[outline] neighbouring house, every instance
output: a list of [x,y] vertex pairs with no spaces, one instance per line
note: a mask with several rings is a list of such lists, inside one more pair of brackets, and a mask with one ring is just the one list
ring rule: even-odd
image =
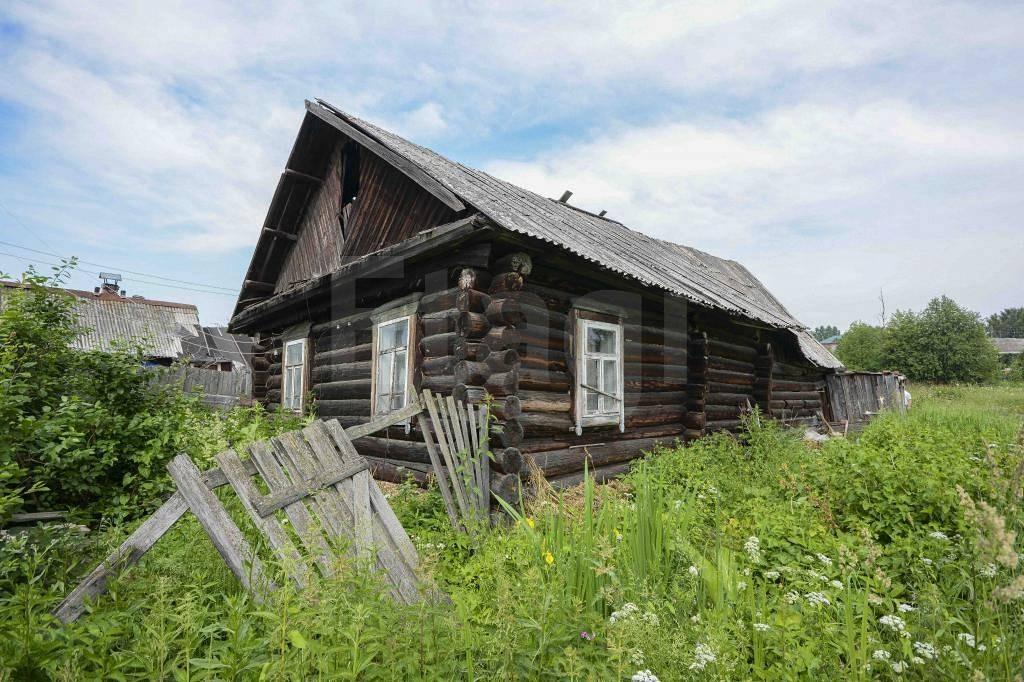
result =
[[[120,276],[105,274],[103,283],[92,291],[72,289],[61,289],[75,298],[79,323],[85,331],[73,341],[73,347],[82,350],[108,351],[127,343],[139,344],[143,349],[146,367],[168,367],[176,363],[185,367],[174,378],[184,377],[186,391],[200,385],[210,400],[219,404],[229,402],[227,396],[248,398],[251,391],[251,369],[248,362],[252,341],[249,337],[229,334],[222,328],[200,326],[197,306],[192,304],[157,300],[129,294],[120,287]],[[0,282],[0,292],[22,287],[22,282]]]
[[[830,412],[825,379],[843,367],[742,264],[635,232],[611,217],[569,205],[569,191],[560,199],[547,198],[455,162],[319,100],[306,103],[306,114],[270,205],[228,329],[254,335],[254,395],[272,408],[306,410],[353,425],[404,406],[420,388],[474,402],[493,397],[494,478],[521,476],[531,461],[556,485],[580,481],[585,459],[598,480],[624,472],[632,459],[659,443],[741,428],[741,415],[753,405],[772,418],[805,423]],[[427,475],[429,458],[420,434],[411,426],[355,442],[380,478]]]
[[821,344],[831,353],[835,352],[839,342],[841,338],[841,335],[833,335],[821,341]]

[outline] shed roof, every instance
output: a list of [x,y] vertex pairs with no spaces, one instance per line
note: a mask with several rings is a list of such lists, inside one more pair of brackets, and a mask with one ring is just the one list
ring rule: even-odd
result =
[[350,135],[355,131],[386,156],[401,159],[396,167],[417,182],[425,175],[432,181],[423,187],[438,196],[437,184],[471,209],[478,211],[502,228],[547,242],[621,275],[708,307],[721,310],[793,332],[807,358],[822,367],[837,368],[842,366],[745,267],[735,261],[719,258],[699,250],[652,237],[630,229],[621,223],[540,195],[451,160],[318,99],[305,104],[310,114]]
[[1024,338],[1003,338],[995,337],[990,339],[1000,354],[1019,354],[1024,353]]

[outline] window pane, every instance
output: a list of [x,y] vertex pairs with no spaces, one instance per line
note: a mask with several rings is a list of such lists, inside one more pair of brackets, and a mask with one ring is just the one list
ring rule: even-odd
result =
[[289,365],[301,364],[303,359],[302,355],[303,345],[302,343],[292,343],[287,346],[286,353],[286,364]]
[[376,399],[375,414],[383,414],[389,412],[389,394],[385,393],[379,393]]
[[[603,360],[603,383],[601,387],[604,392],[617,396],[618,377],[617,366],[617,361],[613,360]],[[603,412],[618,412],[618,401],[614,398],[607,396],[602,396],[601,407]]]
[[394,354],[394,374],[392,384],[392,392],[404,396],[406,383],[407,371],[406,362],[407,352],[403,350]]
[[392,365],[394,357],[394,353],[385,353],[378,356],[378,361],[376,381],[375,387],[378,394],[389,394],[391,387]]
[[615,345],[615,332],[611,330],[596,328],[588,325],[587,330],[587,334],[586,353],[594,353],[613,354],[616,352]]
[[586,362],[586,369],[584,378],[584,382],[586,385],[600,388],[599,383],[600,377],[599,372],[600,360],[592,358],[588,358]]
[[590,390],[585,390],[585,414],[593,414],[599,412],[599,394]]
[[407,345],[408,326],[408,320],[406,320],[380,325],[378,333],[378,350],[383,351],[399,347],[403,347]]
[[404,394],[394,394],[391,398],[391,410],[394,411],[400,409],[404,406],[405,398]]

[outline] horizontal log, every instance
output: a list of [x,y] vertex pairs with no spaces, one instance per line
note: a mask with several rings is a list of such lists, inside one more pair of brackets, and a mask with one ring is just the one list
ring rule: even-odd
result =
[[747,374],[755,374],[756,370],[755,363],[751,362],[711,355],[708,356],[708,364],[709,368],[740,372]]
[[522,321],[527,327],[544,328],[552,328],[563,332],[568,331],[569,318],[565,313],[548,307],[543,300],[538,299],[535,294],[528,292],[522,292],[523,296],[517,298],[522,315]]
[[803,391],[799,392],[779,391],[772,391],[772,398],[775,400],[820,400],[821,394],[816,391]]
[[571,409],[571,398],[566,392],[554,393],[545,391],[519,390],[518,396],[521,402],[523,411],[533,413],[568,413]]
[[[624,462],[596,468],[587,472],[591,479],[598,483],[603,483],[626,474],[631,467],[631,462]],[[578,472],[551,478],[548,482],[553,488],[560,489],[564,489],[573,487],[582,483],[584,479],[584,472]]]
[[485,360],[491,350],[483,343],[477,341],[473,341],[462,337],[457,337],[452,344],[452,355],[457,360],[464,360],[481,361]]
[[426,294],[419,299],[418,308],[420,315],[424,314],[435,313],[452,309],[458,307],[458,296],[463,290],[457,287],[453,287],[440,291]]
[[686,349],[690,338],[684,329],[665,328],[661,326],[641,325],[627,322],[623,327],[625,339],[630,342],[661,345],[676,348]]
[[687,380],[683,378],[665,378],[643,377],[633,377],[627,376],[624,382],[625,392],[648,392],[671,391],[679,391],[686,390],[687,386]]
[[706,419],[711,420],[734,419],[739,417],[745,409],[735,405],[724,405],[708,404],[705,408]]
[[504,350],[492,352],[488,351],[485,358],[485,362],[491,372],[500,372],[507,371],[515,365],[519,363],[519,355],[517,351],[513,349]]
[[320,400],[351,399],[356,398],[369,399],[371,392],[371,382],[369,378],[364,379],[348,380],[319,383],[313,385],[313,396]]
[[323,365],[312,369],[311,376],[314,384],[350,380],[369,380],[371,376],[371,360],[335,365]]
[[491,405],[491,411],[494,416],[501,420],[505,420],[519,418],[522,414],[522,404],[520,398],[514,394],[503,398],[493,398]]
[[688,393],[685,391],[662,391],[660,392],[629,392],[625,394],[624,398],[626,406],[637,405],[682,405],[686,403],[688,398]]
[[511,291],[519,291],[523,289],[524,279],[521,274],[512,272],[506,272],[494,276],[491,282],[490,289],[492,297],[497,293]]
[[704,412],[699,412],[687,411],[681,422],[688,428],[693,429],[702,429],[705,427],[707,418]]
[[729,358],[749,362],[753,362],[758,355],[757,349],[751,346],[740,345],[712,338],[706,341],[700,340],[694,341],[690,348],[702,349],[705,355]]
[[267,389],[265,399],[268,404],[279,404],[281,396],[281,389]]
[[486,311],[488,305],[490,304],[491,298],[488,294],[474,288],[460,290],[456,300],[456,308],[462,312],[467,312],[482,313]]
[[411,478],[419,487],[427,487],[430,476],[427,472],[412,468],[404,463],[389,461],[374,457],[366,457],[373,479],[402,484]]
[[706,384],[709,393],[731,393],[744,394],[751,398],[755,392],[755,387],[748,385],[741,385],[737,384],[723,383],[713,381]]
[[368,327],[355,327],[330,331],[319,336],[313,335],[316,340],[314,350],[318,353],[361,345],[372,341],[372,328]]
[[269,375],[266,380],[266,384],[267,389],[280,389],[282,386],[283,377],[279,374],[274,375]]
[[546,372],[541,370],[519,369],[519,386],[521,390],[556,392],[567,393],[570,386],[570,379],[567,373],[561,372]]
[[347,363],[364,361],[372,359],[372,343],[366,343],[353,346],[315,353],[313,366],[344,364]]
[[457,331],[457,325],[461,312],[454,308],[448,310],[420,315],[420,321],[423,332],[423,336],[430,336]]
[[518,419],[510,419],[503,422],[496,423],[491,425],[490,430],[491,434],[502,447],[519,447],[523,440],[524,434],[524,430]]
[[685,379],[688,375],[688,369],[686,364],[680,365],[668,365],[656,363],[626,363],[623,368],[624,375],[635,377],[653,377],[657,378],[668,377]]
[[492,495],[499,497],[511,506],[515,507],[519,504],[522,482],[520,477],[517,473],[513,474],[500,474],[492,473],[489,480],[489,486]]
[[521,324],[525,319],[525,315],[517,300],[513,298],[493,298],[486,310],[486,317],[490,324],[496,326],[516,326]]
[[356,448],[360,455],[410,462],[416,462],[430,464],[430,458],[425,444],[422,440],[418,442],[398,440],[378,437],[366,436],[354,441]]
[[518,348],[522,342],[520,332],[516,329],[512,327],[502,326],[492,326],[482,340],[492,351],[503,350],[509,348]]
[[487,334],[491,327],[490,323],[484,314],[469,312],[461,312],[456,323],[456,330],[458,334],[466,338],[473,339],[481,339]]
[[455,366],[458,362],[453,355],[445,355],[447,356],[427,357],[422,360],[420,368],[423,374],[427,376],[449,375],[454,373]]
[[634,459],[654,450],[660,445],[671,446],[676,440],[675,436],[666,438],[645,438],[626,440],[607,444],[565,448],[527,455],[532,462],[546,477],[554,477],[574,472],[582,471],[585,461],[591,469]]
[[624,347],[624,362],[629,363],[643,363],[665,365],[686,365],[688,361],[688,351],[684,348],[675,348],[662,345],[627,342]]
[[642,427],[646,427],[677,423],[683,423],[686,412],[685,407],[681,406],[650,406],[638,407],[627,410],[624,419],[624,424],[627,431]]
[[361,330],[369,332],[373,325],[370,311],[356,313],[339,319],[333,319],[312,325],[310,329],[310,336],[316,338],[329,335],[342,333],[353,330]]
[[267,371],[269,376],[280,375],[281,373],[282,366],[280,362],[274,362],[269,365]]
[[574,424],[568,412],[558,413],[525,412],[518,419],[524,430],[524,436],[534,437],[545,434],[554,433],[565,433],[574,429]]
[[368,399],[317,399],[316,404],[316,412],[319,417],[360,416],[370,416],[371,412],[370,400]]
[[527,347],[523,355],[528,355],[536,349],[552,350],[564,353],[568,347],[568,337],[564,331],[547,327],[525,327],[519,330],[520,343]]
[[739,430],[742,426],[742,421],[737,419],[731,419],[727,420],[708,420],[705,427],[705,431],[712,432],[723,430]]
[[435,357],[453,355],[455,341],[459,338],[458,334],[454,332],[425,336],[421,339],[420,344],[421,351],[424,357]]
[[538,438],[532,438],[525,440],[518,447],[524,454],[528,454],[578,445],[615,442],[640,438],[660,438],[681,436],[687,429],[681,424],[668,424],[656,426],[635,428],[625,433],[619,431],[618,424],[604,427],[585,427],[582,434],[578,436],[573,432],[561,434],[552,434]]
[[454,371],[455,383],[478,386],[483,385],[492,372],[487,363],[481,362],[467,361],[463,360],[455,364]]
[[535,348],[531,349],[527,347],[527,352],[519,358],[521,369],[527,369],[558,372],[564,372],[568,370],[567,357],[564,352],[547,349]]
[[492,395],[499,397],[518,393],[519,384],[519,374],[517,369],[514,368],[507,372],[491,373],[488,377],[484,385],[487,391]]
[[455,400],[460,402],[477,404],[485,401],[487,394],[485,387],[473,386],[468,386],[465,384],[456,383],[452,390],[452,395]]
[[446,395],[452,395],[456,384],[454,376],[450,375],[427,376],[420,371],[416,371],[415,385],[419,391],[428,389],[435,393]]
[[268,368],[270,363],[269,362],[264,355],[254,355],[251,360],[252,367],[254,371],[266,371]]

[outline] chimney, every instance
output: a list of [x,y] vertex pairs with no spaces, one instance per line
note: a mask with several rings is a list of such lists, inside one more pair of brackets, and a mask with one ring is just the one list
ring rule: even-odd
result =
[[122,279],[121,274],[102,272],[98,274],[102,281],[100,289],[101,293],[106,293],[119,294],[119,283]]

